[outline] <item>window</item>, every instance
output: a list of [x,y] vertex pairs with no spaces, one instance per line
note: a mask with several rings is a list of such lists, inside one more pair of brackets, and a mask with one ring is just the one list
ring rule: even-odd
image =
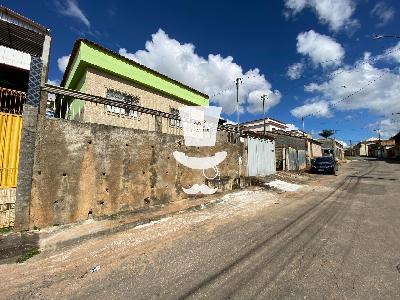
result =
[[[180,120],[175,119],[171,119],[169,120],[170,122],[170,127],[174,127],[178,128],[182,127],[181,122]],[[179,110],[174,108],[170,108],[170,114],[177,116],[179,116]]]
[[[140,99],[138,96],[134,96],[123,93],[118,91],[112,90],[107,90],[106,98],[133,105],[140,105]],[[130,109],[129,107],[123,108],[110,105],[106,105],[106,110],[107,112],[125,116],[132,117],[139,120],[140,118],[140,112]]]

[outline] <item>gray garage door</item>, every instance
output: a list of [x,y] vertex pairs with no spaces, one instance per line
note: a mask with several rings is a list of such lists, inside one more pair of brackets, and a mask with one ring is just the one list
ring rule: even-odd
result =
[[248,138],[248,172],[249,176],[265,176],[275,174],[276,169],[275,156],[275,143],[274,141],[259,139],[252,138]]

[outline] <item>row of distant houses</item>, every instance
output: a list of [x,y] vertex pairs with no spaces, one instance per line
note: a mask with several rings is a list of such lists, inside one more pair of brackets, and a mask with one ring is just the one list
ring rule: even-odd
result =
[[[271,118],[266,118],[264,124],[264,119],[260,119],[247,122],[241,123],[241,127],[244,132],[249,131],[256,133],[260,135],[264,135],[264,126],[265,128],[265,135],[275,141],[275,150],[276,166],[278,170],[299,170],[307,168],[310,164],[311,160],[317,157],[326,156],[333,156],[339,160],[344,160],[344,146],[342,142],[335,139],[325,139],[327,138],[314,139],[311,134],[302,131],[298,129],[294,130],[290,130],[289,126],[284,122]],[[299,161],[293,165],[290,158],[297,155]],[[296,155],[289,153],[296,151]]]
[[352,147],[348,148],[346,154],[350,156],[372,157],[381,158],[400,158],[400,132],[394,136],[389,139],[385,139],[371,138],[360,142]]

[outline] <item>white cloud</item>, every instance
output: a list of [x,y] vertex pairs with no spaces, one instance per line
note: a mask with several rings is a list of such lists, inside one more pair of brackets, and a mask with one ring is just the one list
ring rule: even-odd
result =
[[331,115],[328,102],[324,100],[319,100],[321,101],[310,102],[303,105],[295,108],[290,111],[291,114],[295,117],[300,118],[311,115],[318,117],[331,117]]
[[[389,48],[380,55],[373,57],[369,53],[365,53],[362,59],[357,61],[354,65],[341,67],[333,72],[328,76],[328,80],[322,83],[312,83],[305,86],[305,92],[313,93],[315,97],[311,104],[315,104],[318,99],[324,99],[331,110],[348,111],[364,109],[368,110],[370,113],[388,118],[393,113],[400,112],[400,103],[399,99],[400,91],[400,74],[398,69],[391,70],[386,68],[380,68],[374,65],[374,62],[384,59],[389,59],[400,62],[399,58],[393,48]],[[292,110],[292,114],[299,117],[305,112],[309,113],[311,109],[310,104],[310,100],[303,105]],[[386,125],[388,128],[393,125],[383,122],[382,127]],[[352,116],[346,116],[345,120],[351,120]],[[387,129],[388,133],[391,130]],[[318,115],[322,116],[320,112]]]
[[60,80],[56,79],[54,80],[50,80],[50,78],[47,82],[48,84],[58,86],[60,85]]
[[386,25],[389,21],[393,20],[393,19],[395,15],[395,11],[393,7],[389,7],[385,2],[382,1],[377,3],[376,4],[372,10],[371,13],[372,16],[376,16],[379,20],[379,23],[376,25],[379,27]]
[[90,23],[88,19],[81,9],[80,9],[76,0],[69,0],[61,1],[57,0],[55,2],[58,12],[63,15],[78,19],[80,21],[88,27],[90,27]]
[[320,23],[324,24],[328,24],[331,31],[337,32],[343,29],[349,30],[353,30],[359,26],[357,19],[352,19],[352,16],[355,10],[356,6],[356,0],[285,0],[285,5],[288,10],[294,15],[306,8],[312,9],[317,16]]
[[300,33],[297,37],[297,52],[303,55],[309,56],[315,66],[319,64],[323,67],[331,66],[340,65],[345,54],[343,47],[333,39],[331,37],[317,33],[313,30],[308,31]]
[[337,109],[343,111],[362,109],[367,109],[372,113],[379,115],[387,115],[393,112],[400,111],[400,103],[398,95],[400,94],[400,75],[392,72],[386,69],[379,69],[372,65],[367,61],[361,61],[353,67],[340,69],[333,73],[330,80],[320,84],[311,84],[305,87],[306,92],[319,93],[325,98],[329,100],[331,104]]
[[266,102],[266,110],[279,103],[282,94],[278,90],[273,90],[271,85],[260,72],[257,68],[244,72],[241,66],[234,62],[233,57],[224,57],[218,54],[209,54],[207,58],[202,57],[195,53],[195,45],[188,43],[183,44],[176,40],[169,37],[163,30],[160,29],[152,35],[152,40],[146,42],[145,46],[145,50],[140,50],[134,53],[130,53],[124,48],[119,49],[119,53],[124,56],[145,65],[150,68],[154,69],[211,96],[214,95],[211,99],[214,103],[223,107],[223,113],[232,114],[236,109],[236,92],[234,84],[235,78],[242,77],[244,82],[240,87],[240,111],[246,110],[251,113],[257,113],[262,112],[262,102],[260,99],[261,95],[266,94],[270,97]]
[[384,52],[382,55],[378,55],[377,58],[378,59],[396,62],[399,63],[400,63],[400,42],[398,42],[397,45],[386,50]]
[[65,55],[67,56],[63,56],[57,59],[58,68],[60,71],[60,72],[64,73],[66,68],[67,67],[70,56],[71,55]]
[[287,131],[296,130],[300,129],[295,125],[290,123],[288,123],[287,125],[286,123],[287,129]]
[[297,63],[295,63],[289,66],[287,72],[287,76],[292,80],[299,79],[301,76],[304,70],[304,64],[301,62]]
[[285,6],[290,9],[292,10],[293,14],[299,13],[302,10],[306,7],[309,1],[305,0],[286,0],[285,2]]
[[[379,131],[382,139],[388,139],[393,136],[397,134],[400,130],[400,120],[398,120],[391,118],[386,118],[381,120],[374,123],[369,124],[368,128],[369,127],[371,131],[375,130]],[[378,135],[378,131],[374,133]]]

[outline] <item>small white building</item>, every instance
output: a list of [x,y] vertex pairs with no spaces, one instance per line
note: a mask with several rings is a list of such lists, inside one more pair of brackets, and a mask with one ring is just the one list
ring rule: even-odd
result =
[[368,147],[371,145],[375,144],[378,140],[377,138],[369,138],[369,139],[359,142],[354,148],[356,157],[357,156],[368,156]]
[[[270,118],[266,118],[265,121],[265,130],[268,132],[279,130],[287,131],[289,128],[286,123]],[[259,120],[248,121],[250,122],[241,123],[242,130],[244,131],[263,132],[264,130],[264,119],[257,119]]]

